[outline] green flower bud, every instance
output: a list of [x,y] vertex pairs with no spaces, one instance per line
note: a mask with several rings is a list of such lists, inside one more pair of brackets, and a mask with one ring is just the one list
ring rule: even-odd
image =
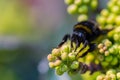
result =
[[82,3],[82,0],[74,0],[74,4],[78,5],[79,7]]
[[64,0],[65,3],[69,5],[73,3],[73,0]]
[[106,75],[102,74],[98,76],[97,76],[96,80],[104,80],[105,76]]
[[67,10],[69,14],[76,14],[77,13],[77,9],[78,9],[77,5],[73,4],[69,6],[68,6]]
[[109,11],[106,9],[104,9],[101,11],[101,15],[106,17],[109,16]]
[[111,80],[111,77],[108,75],[106,75],[104,80]]
[[105,61],[110,62],[111,62],[113,58],[112,55],[107,56],[105,57]]
[[110,1],[111,2],[107,2],[109,3],[107,4],[109,9],[111,9],[114,5],[114,3]]
[[114,57],[111,63],[111,65],[114,65],[112,66],[117,65],[118,61],[117,57]]
[[103,25],[106,23],[106,18],[102,16],[97,16],[97,22]]
[[49,62],[49,66],[50,68],[54,68],[55,67],[54,62]]
[[55,56],[60,56],[60,50],[56,48],[55,47],[52,51],[52,55]]
[[56,70],[56,74],[60,76],[61,75],[65,72],[62,72],[61,67],[57,67]]
[[118,41],[119,39],[119,34],[115,34],[113,37],[115,41]]
[[116,16],[115,21],[116,24],[119,25],[120,25],[120,16]]
[[105,39],[105,45],[106,47],[110,47],[112,44],[112,42],[107,39],[106,41]]
[[79,62],[77,61],[73,61],[73,62],[70,67],[72,69],[77,69],[79,66]]
[[108,62],[104,61],[102,63],[101,61],[102,67],[106,67],[110,64]]
[[120,79],[120,72],[118,72],[117,75],[117,79]]
[[67,60],[68,56],[69,55],[65,52],[61,54],[61,58],[63,61]]
[[57,66],[61,65],[62,61],[60,60],[56,60],[54,63],[55,66]]
[[88,16],[84,14],[80,14],[82,15],[79,15],[77,21],[80,22],[86,20],[88,20]]
[[68,45],[64,45],[61,47],[61,51],[64,52],[69,53],[69,46]]
[[114,52],[114,48],[113,47],[109,48],[110,55],[111,54],[115,53]]
[[90,4],[91,7],[94,11],[96,9],[98,4],[97,0],[92,0]]
[[62,65],[61,68],[62,72],[66,72],[68,69],[69,68],[65,65]]
[[111,10],[113,13],[118,13],[120,9],[119,6],[115,5],[114,5]]
[[110,14],[108,18],[107,19],[107,23],[109,24],[113,24],[115,20],[116,17],[115,14]]
[[78,10],[78,12],[84,14],[88,13],[88,7],[85,5],[81,6],[80,6]]
[[88,4],[89,4],[90,0],[83,0],[83,3]]
[[55,57],[51,54],[50,53],[47,57],[48,61],[54,61],[55,59]]
[[118,0],[117,3],[117,4],[120,8],[120,1]]
[[106,73],[107,75],[116,74],[116,70],[112,69],[108,70]]
[[71,53],[69,53],[68,56],[69,60],[73,61],[74,59],[75,61],[75,56],[76,58],[75,54]]

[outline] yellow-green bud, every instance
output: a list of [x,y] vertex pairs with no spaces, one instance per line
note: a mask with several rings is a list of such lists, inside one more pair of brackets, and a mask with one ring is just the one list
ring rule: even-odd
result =
[[86,61],[88,62],[92,62],[94,59],[94,55],[92,54],[88,54],[86,57]]
[[69,46],[68,45],[64,45],[61,47],[61,51],[64,52],[69,53]]
[[119,34],[115,34],[113,37],[115,41],[119,41],[119,37],[120,39]]
[[74,4],[78,5],[78,6],[82,4],[82,0],[74,0]]
[[102,63],[101,61],[102,67],[106,67],[110,64],[108,62],[104,61]]
[[54,68],[55,67],[54,62],[49,62],[49,66],[50,68]]
[[55,47],[52,51],[52,55],[56,56],[60,56],[60,50],[56,48]]
[[108,40],[105,41],[105,46],[108,47],[112,45],[112,42]]
[[71,53],[69,53],[68,56],[69,60],[72,60],[70,61],[75,60],[75,54]]
[[105,61],[110,62],[111,62],[113,58],[112,55],[107,56],[105,57]]
[[109,11],[107,9],[103,9],[101,12],[101,15],[105,16],[105,17],[109,16]]
[[84,14],[88,13],[88,7],[86,6],[80,6],[78,10],[78,12]]
[[60,60],[56,60],[54,63],[55,66],[57,66],[61,65],[62,61]]
[[102,55],[98,55],[98,57],[99,61],[103,61],[104,60],[104,56]]
[[119,6],[115,5],[114,5],[111,10],[113,13],[118,13],[120,9]]
[[55,57],[51,54],[50,53],[47,57],[48,61],[54,61],[55,59]]
[[118,25],[120,25],[120,16],[116,16],[115,23]]
[[83,0],[83,3],[88,4],[90,1],[91,0]]
[[63,61],[67,60],[68,56],[69,55],[65,52],[61,54],[61,58]]
[[73,2],[73,0],[64,0],[64,2],[68,5],[72,4]]
[[72,69],[77,69],[79,66],[79,62],[77,61],[73,61],[73,62],[70,67]]
[[90,4],[91,7],[94,11],[96,9],[98,4],[97,0],[92,0]]
[[72,5],[68,6],[67,10],[69,14],[76,14],[77,13],[77,9],[78,9],[77,5],[73,4],[70,4]]
[[112,69],[109,70],[105,73],[108,75],[112,74],[116,74],[116,70]]
[[96,80],[104,80],[105,76],[106,75],[102,74],[98,76],[97,76]]
[[118,72],[117,75],[117,79],[120,79],[120,72]]
[[80,22],[86,20],[88,20],[88,16],[84,14],[80,14],[82,15],[79,15],[77,21]]
[[114,57],[111,63],[111,65],[114,65],[112,66],[117,65],[118,61],[117,57]]
[[62,72],[66,72],[68,69],[67,65],[62,65],[61,68]]
[[116,80],[116,75],[114,74],[110,74],[111,80]]
[[56,70],[56,74],[60,76],[65,72],[63,72],[61,71],[61,67],[57,67]]

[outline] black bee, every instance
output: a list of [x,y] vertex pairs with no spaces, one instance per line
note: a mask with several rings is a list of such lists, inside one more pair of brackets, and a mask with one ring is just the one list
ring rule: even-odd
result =
[[70,36],[70,34],[66,34],[63,38],[62,42],[57,46],[60,47],[69,39],[71,42],[71,47],[73,47],[73,43],[77,44],[76,45],[76,49],[75,50],[79,47],[81,43],[83,43],[83,47],[82,48],[79,52],[80,52],[85,48],[88,46],[89,46],[89,49],[86,51],[81,55],[78,57],[82,57],[86,55],[87,53],[92,51],[95,50],[96,46],[96,44],[91,42],[101,35],[103,35],[110,31],[112,29],[108,30],[105,30],[107,29],[103,30],[99,29],[98,25],[94,22],[90,21],[83,21],[81,22],[76,24],[73,28],[73,32]]

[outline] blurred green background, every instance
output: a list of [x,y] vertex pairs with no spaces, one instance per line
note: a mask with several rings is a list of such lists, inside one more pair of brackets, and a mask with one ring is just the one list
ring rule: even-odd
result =
[[[50,69],[49,70],[48,63],[46,57],[51,51],[53,48],[57,46],[61,40],[64,35],[64,34],[72,32],[72,28],[76,21],[75,17],[68,15],[67,11],[66,10],[66,5],[65,5],[63,0],[0,0],[0,80],[70,80],[70,78],[65,73],[64,75],[60,77],[55,75],[54,71]],[[79,77],[75,77],[74,80],[80,80],[80,75],[76,75]]]

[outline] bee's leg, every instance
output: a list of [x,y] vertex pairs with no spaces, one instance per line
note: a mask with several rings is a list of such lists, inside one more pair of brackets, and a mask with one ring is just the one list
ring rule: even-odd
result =
[[58,48],[62,46],[69,38],[70,40],[70,34],[66,34],[63,38],[62,41],[58,46]]
[[[85,40],[83,48],[78,52],[78,53],[84,49],[87,45],[89,45],[88,41],[86,40]],[[81,57],[85,57],[83,56],[87,55],[88,51],[87,51],[80,56]]]
[[96,49],[96,45],[97,46],[95,43],[91,43],[89,44],[90,48],[88,51],[91,52]]

